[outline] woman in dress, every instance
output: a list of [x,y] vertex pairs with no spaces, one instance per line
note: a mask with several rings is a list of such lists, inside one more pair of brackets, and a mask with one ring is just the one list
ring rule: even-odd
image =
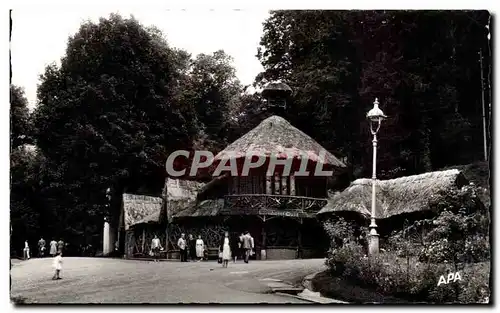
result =
[[25,246],[23,251],[24,253],[24,260],[29,260],[30,258],[30,251],[29,247],[28,240],[25,241]]
[[56,257],[55,256],[57,252],[57,242],[54,240],[53,239],[50,243],[50,254],[52,257]]
[[203,259],[204,255],[204,243],[202,239],[201,240],[201,235],[199,235],[197,240],[196,241],[196,254],[198,259],[199,257],[199,261],[201,261]]
[[231,258],[231,253],[229,236],[228,232],[225,232],[225,235],[223,240],[222,251],[222,267],[226,267],[227,269],[229,259]]

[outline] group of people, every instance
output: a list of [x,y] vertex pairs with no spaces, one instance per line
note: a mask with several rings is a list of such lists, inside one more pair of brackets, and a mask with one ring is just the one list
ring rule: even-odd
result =
[[189,257],[192,261],[199,261],[203,260],[206,256],[206,250],[205,245],[200,234],[196,240],[192,234],[189,235],[188,239],[185,238],[185,234],[183,233],[176,244],[179,248],[180,258],[181,262],[187,262]]
[[[49,254],[53,257],[57,255],[57,253],[62,253],[62,251],[65,245],[64,241],[62,239],[58,241],[53,240],[49,243],[50,247]],[[45,257],[46,249],[46,242],[42,237],[38,242],[38,257],[41,258]],[[23,251],[23,258],[24,260],[28,260],[31,258],[30,249],[28,241],[26,239]]]
[[[53,240],[49,243],[50,247],[49,254],[54,258],[53,262],[53,266],[55,271],[52,279],[57,280],[61,279],[60,274],[62,267],[62,255],[63,249],[65,245],[64,241],[62,239],[58,241]],[[42,237],[38,242],[38,257],[41,258],[45,257],[46,246],[46,242]],[[24,260],[29,260],[31,257],[29,243],[26,239],[23,251],[24,256]]]
[[255,246],[254,245],[254,239],[247,230],[238,237],[230,238],[229,233],[225,231],[224,237],[219,247],[219,259],[223,267],[227,267],[230,259],[236,262],[238,256],[243,259],[245,263],[249,263],[249,258],[253,255]]
[[[243,258],[245,263],[248,263],[250,257],[253,253],[254,245],[254,240],[248,231],[247,231],[239,236],[235,235],[230,239],[229,232],[225,232],[219,245],[219,260],[223,267],[227,267],[230,259],[235,263],[238,257]],[[207,257],[207,250],[200,234],[196,240],[192,234],[189,235],[188,239],[185,238],[185,234],[183,232],[177,243],[179,249],[181,262],[188,262],[188,256],[193,261],[201,261]]]

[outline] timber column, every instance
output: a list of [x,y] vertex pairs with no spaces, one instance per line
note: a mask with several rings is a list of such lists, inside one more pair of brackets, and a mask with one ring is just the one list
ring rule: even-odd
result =
[[302,258],[302,232],[303,220],[301,217],[299,220],[298,236],[298,245],[297,254],[297,258],[300,259]]
[[266,245],[266,230],[265,226],[266,220],[266,216],[263,217],[262,226],[262,230],[261,235],[262,239],[260,255],[262,257],[259,259],[263,260],[266,260],[267,258]]

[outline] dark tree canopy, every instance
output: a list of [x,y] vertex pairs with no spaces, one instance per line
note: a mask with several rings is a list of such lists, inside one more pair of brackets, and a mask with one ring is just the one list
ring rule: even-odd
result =
[[95,218],[96,225],[101,224],[102,216],[106,213],[104,191],[110,186],[116,195],[120,195],[125,189],[147,193],[157,193],[162,188],[164,177],[164,163],[169,152],[182,148],[188,148],[197,132],[191,124],[189,108],[183,108],[177,100],[181,87],[179,83],[185,70],[187,54],[169,47],[158,30],[145,28],[132,18],[125,19],[117,15],[112,15],[107,19],[102,18],[99,23],[85,22],[75,35],[69,38],[66,54],[61,61],[61,66],[52,65],[47,67],[38,90],[39,104],[34,113],[37,146],[48,161],[49,174],[48,180],[55,180],[54,190],[68,196],[56,196],[60,202],[57,206],[69,211],[67,225],[80,231],[88,218]]
[[[365,114],[373,105],[375,97],[379,98],[383,110],[390,117],[383,125],[379,137],[379,166],[382,178],[413,174],[454,164],[468,163],[482,159],[481,81],[478,51],[482,50],[484,56],[490,55],[486,26],[489,22],[489,13],[485,11],[274,11],[264,25],[264,32],[257,55],[266,70],[258,76],[256,83],[262,85],[269,81],[281,79],[290,85],[294,91],[294,101],[288,113],[290,121],[333,151],[348,158],[356,176],[367,176],[371,167],[371,141]],[[491,65],[485,56],[483,63],[486,79]],[[489,99],[485,85],[485,102]]]
[[22,88],[14,85],[10,85],[10,118],[11,148],[17,147],[23,144],[31,142],[31,127],[29,111],[28,106],[28,101]]

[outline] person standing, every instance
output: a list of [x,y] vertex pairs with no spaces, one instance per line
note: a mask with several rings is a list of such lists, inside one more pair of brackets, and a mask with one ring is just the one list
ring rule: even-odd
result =
[[245,235],[244,233],[241,233],[240,237],[239,235],[239,240],[238,247],[239,245],[238,254],[240,257],[240,258],[244,260],[245,251],[243,247],[243,238]]
[[62,253],[63,251],[64,246],[64,242],[61,238],[57,244],[57,249],[59,253]]
[[235,235],[233,232],[233,234],[231,237],[229,242],[230,246],[231,254],[231,258],[233,259],[233,263],[235,263],[237,259],[238,254],[240,249],[239,244],[240,246],[240,240],[236,233]]
[[189,234],[188,245],[189,252],[189,256],[191,261],[195,261],[196,257],[196,240],[195,240],[193,235],[191,234]]
[[29,260],[30,258],[30,251],[29,247],[28,240],[26,240],[25,243],[24,249],[23,250],[24,260]]
[[249,232],[248,235],[250,238],[251,249],[250,252],[250,256],[253,256],[255,253],[254,247],[255,249],[254,243],[254,239]]
[[44,239],[43,240],[42,236],[38,242],[38,249],[39,257],[42,258],[44,257],[46,247],[45,249],[45,247],[46,243]]
[[159,262],[158,258],[159,258],[161,246],[159,238],[158,239],[157,235],[154,235],[154,238],[152,239],[151,248],[153,253],[154,261],[155,262]]
[[204,243],[202,239],[201,240],[201,235],[198,235],[198,239],[196,241],[196,255],[200,262],[204,257]]
[[50,243],[50,255],[53,257],[55,257],[57,252],[57,242],[54,240],[53,239]]
[[252,251],[252,240],[250,235],[248,231],[246,231],[244,236],[243,237],[242,246],[244,250],[244,259],[245,263],[248,263],[251,251]]
[[222,256],[222,266],[227,268],[228,266],[229,259],[231,258],[231,251],[230,244],[229,233],[227,232],[226,231],[223,240],[223,242],[221,246]]
[[62,254],[61,252],[57,252],[57,256],[55,257],[53,262],[53,266],[55,270],[54,276],[52,278],[53,280],[57,280],[61,279],[60,274],[60,273],[62,269]]
[[187,246],[184,233],[182,233],[181,236],[178,241],[177,244],[179,248],[180,254],[180,258],[181,262],[187,262]]

